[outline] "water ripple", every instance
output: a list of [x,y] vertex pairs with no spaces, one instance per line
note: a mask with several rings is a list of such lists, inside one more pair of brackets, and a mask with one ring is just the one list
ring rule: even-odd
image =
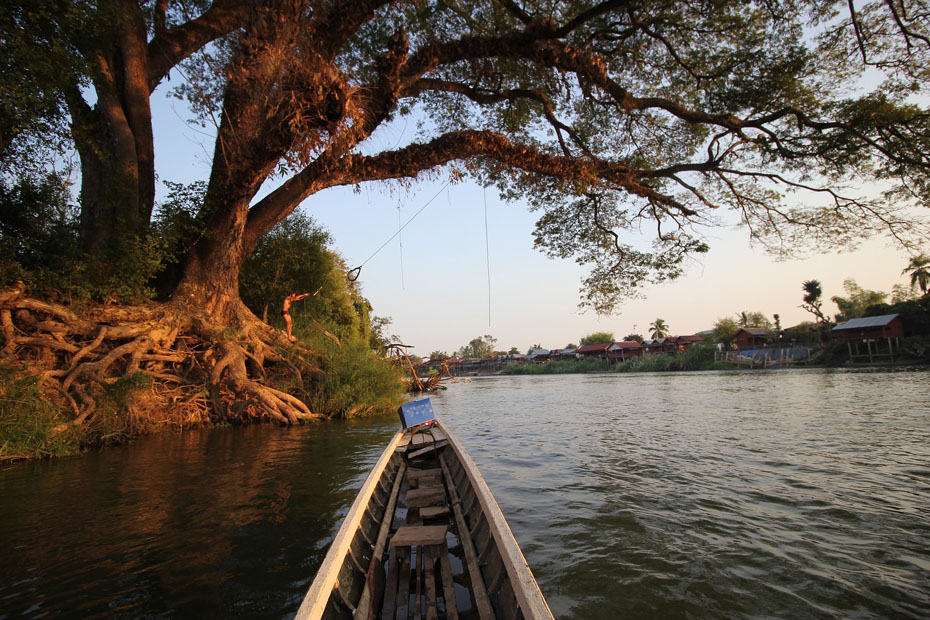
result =
[[[570,377],[520,377],[474,381],[480,389],[458,386],[438,399],[438,409],[462,437],[502,505],[533,507],[506,513],[558,618],[925,618],[930,602],[925,570],[930,563],[930,493],[927,483],[930,384],[925,373],[801,372],[789,372]],[[495,421],[518,433],[516,442],[490,432]]]

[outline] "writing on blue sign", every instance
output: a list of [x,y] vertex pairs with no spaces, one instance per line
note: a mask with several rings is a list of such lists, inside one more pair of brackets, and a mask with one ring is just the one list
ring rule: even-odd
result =
[[434,420],[435,416],[429,398],[420,400],[411,402],[401,406],[399,412],[402,426],[406,428],[419,425]]

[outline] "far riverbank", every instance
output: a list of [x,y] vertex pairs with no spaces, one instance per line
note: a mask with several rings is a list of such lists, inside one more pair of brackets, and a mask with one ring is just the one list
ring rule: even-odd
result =
[[476,375],[517,375],[658,372],[681,372],[771,368],[879,368],[930,367],[930,352],[924,347],[909,347],[910,342],[903,344],[895,361],[884,360],[871,363],[850,363],[846,344],[834,343],[823,347],[811,348],[809,356],[804,359],[780,364],[762,364],[756,365],[724,361],[715,354],[716,348],[710,344],[698,345],[678,354],[651,354],[620,361],[604,359],[556,360],[539,364],[531,363],[510,363],[500,369],[474,373]]

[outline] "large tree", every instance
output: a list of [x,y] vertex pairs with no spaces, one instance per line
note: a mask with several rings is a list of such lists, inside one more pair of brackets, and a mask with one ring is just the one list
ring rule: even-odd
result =
[[[778,252],[809,244],[822,248],[848,244],[883,231],[910,248],[928,236],[927,227],[904,209],[930,204],[930,115],[913,97],[929,81],[930,29],[925,5],[911,0],[856,2],[776,1],[761,4],[696,0],[682,2],[487,0],[146,0],[15,1],[3,28],[14,28],[68,71],[40,73],[53,94],[30,108],[37,119],[64,108],[81,162],[81,220],[84,245],[94,256],[114,256],[130,237],[143,235],[153,210],[156,170],[150,98],[169,74],[176,76],[199,118],[217,124],[210,179],[199,217],[206,229],[192,240],[173,285],[173,299],[196,309],[212,327],[255,321],[239,300],[239,270],[264,234],[301,204],[331,187],[417,177],[443,169],[453,179],[469,174],[540,211],[534,243],[550,256],[572,257],[592,270],[583,283],[582,305],[607,313],[647,282],[677,277],[687,256],[708,250],[700,229],[726,222],[727,210],[756,238]],[[412,140],[393,148],[371,138],[379,128],[413,118],[421,128]],[[848,184],[879,180],[886,194],[876,197]],[[29,122],[0,127],[0,147]],[[872,90],[858,88],[866,70],[884,80]],[[260,189],[276,174],[281,183],[260,198]],[[246,385],[246,366],[239,363],[239,385]],[[635,241],[645,229],[654,233],[645,244]],[[223,356],[237,355],[233,344],[223,344]]]
[[855,280],[850,278],[844,281],[844,288],[848,297],[834,296],[830,299],[837,305],[839,312],[835,317],[837,323],[865,316],[867,308],[877,305],[884,304],[888,295],[882,292],[864,289],[857,284]]

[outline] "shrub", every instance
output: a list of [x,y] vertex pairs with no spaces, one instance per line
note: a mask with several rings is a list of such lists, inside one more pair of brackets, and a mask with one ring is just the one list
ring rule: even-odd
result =
[[313,411],[331,417],[348,418],[366,415],[391,413],[404,402],[405,382],[402,370],[376,354],[370,349],[368,340],[357,334],[348,334],[338,340],[322,330],[333,333],[321,324],[297,320],[295,326],[294,333],[303,344],[315,352],[321,374],[306,387],[310,397],[310,406]]

